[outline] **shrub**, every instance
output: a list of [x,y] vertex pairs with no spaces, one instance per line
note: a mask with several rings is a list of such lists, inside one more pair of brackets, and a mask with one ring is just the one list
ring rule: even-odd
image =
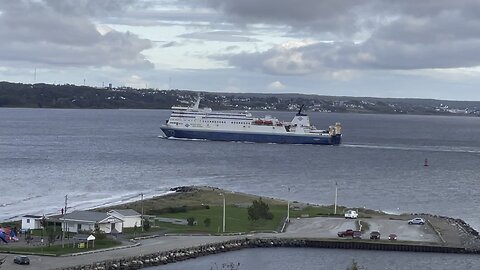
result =
[[211,223],[211,219],[210,218],[206,218],[205,217],[204,222],[205,227],[209,227]]
[[193,226],[195,222],[195,218],[193,217],[189,217],[188,219],[187,217],[187,222],[189,226]]
[[252,204],[248,209],[248,216],[249,220],[255,221],[259,219],[267,219],[269,220],[273,219],[273,215],[270,211],[269,209],[269,205],[266,203],[260,198],[259,200],[254,200]]
[[152,227],[151,226],[150,222],[148,218],[143,218],[143,227],[144,231],[150,231],[148,230]]
[[107,238],[106,233],[105,233],[102,231],[98,231],[94,233],[95,239],[96,240],[102,240]]

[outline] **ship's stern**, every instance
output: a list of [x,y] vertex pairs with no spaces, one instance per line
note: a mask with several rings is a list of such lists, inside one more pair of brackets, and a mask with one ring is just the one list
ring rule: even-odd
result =
[[341,134],[337,134],[332,136],[331,137],[331,144],[333,145],[337,145],[341,144],[341,140],[342,136]]

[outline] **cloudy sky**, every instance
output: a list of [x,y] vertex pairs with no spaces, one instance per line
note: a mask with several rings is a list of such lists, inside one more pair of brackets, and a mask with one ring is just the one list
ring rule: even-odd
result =
[[364,0],[202,0],[0,0],[0,81],[24,82],[67,83],[95,86],[111,83],[115,86],[144,87],[236,92],[309,93],[328,95],[431,98],[459,100],[480,100],[480,1],[472,0]]

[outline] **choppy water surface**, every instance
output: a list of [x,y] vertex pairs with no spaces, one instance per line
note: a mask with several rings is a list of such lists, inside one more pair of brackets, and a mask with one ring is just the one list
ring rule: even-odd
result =
[[[48,109],[4,109],[0,110],[0,181],[3,190],[0,196],[0,221],[24,214],[39,214],[59,211],[63,205],[64,195],[68,194],[70,206],[78,209],[124,200],[138,199],[141,192],[151,195],[164,193],[171,187],[181,185],[209,185],[244,192],[322,204],[333,204],[335,181],[339,186],[339,204],[377,209],[392,212],[427,212],[463,218],[478,229],[480,224],[479,206],[480,144],[480,118],[463,117],[341,114],[311,113],[312,122],[321,129],[337,121],[342,122],[345,142],[340,146],[287,145],[223,142],[171,140],[159,138],[159,127],[169,115],[168,110],[70,110]],[[284,120],[290,120],[294,112],[277,112],[272,114]],[[430,162],[428,167],[423,166],[425,157]],[[290,194],[282,184],[291,186]]]
[[[0,195],[0,220],[14,218],[24,214],[39,214],[57,212],[63,207],[64,197],[68,193],[70,207],[81,209],[105,204],[138,199],[141,192],[151,196],[167,192],[170,187],[182,185],[209,185],[243,192],[321,204],[333,204],[335,181],[339,186],[339,203],[350,206],[372,208],[392,212],[427,212],[463,218],[478,229],[480,225],[479,205],[480,143],[480,119],[463,117],[340,114],[311,113],[312,122],[321,129],[337,121],[343,122],[344,142],[341,146],[287,145],[221,142],[170,140],[158,138],[160,134],[159,126],[169,116],[169,111],[157,110],[67,110],[45,109],[4,109],[0,110],[0,181],[2,188]],[[436,254],[314,249],[251,249],[205,257],[159,268],[161,269],[220,269],[223,263],[240,263],[240,269],[345,269],[352,258],[369,269],[475,269],[479,264],[478,256]],[[290,120],[294,113],[281,112],[272,114],[284,120]],[[428,167],[422,166],[425,158],[430,162]],[[282,185],[291,186],[290,192]]]

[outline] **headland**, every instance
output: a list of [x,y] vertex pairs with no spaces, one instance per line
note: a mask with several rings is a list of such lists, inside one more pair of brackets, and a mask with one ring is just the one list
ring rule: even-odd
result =
[[[269,247],[304,247],[398,251],[458,253],[480,253],[480,240],[477,231],[461,220],[452,218],[421,213],[410,213],[395,215],[362,208],[349,208],[359,212],[357,219],[345,219],[343,214],[347,208],[340,206],[324,206],[313,205],[306,203],[261,197],[209,187],[180,187],[172,189],[175,193],[107,208],[100,208],[93,211],[106,212],[113,209],[132,209],[143,214],[150,226],[146,228],[125,229],[121,235],[107,235],[107,238],[116,238],[117,244],[101,249],[74,249],[67,253],[59,253],[41,254],[48,248],[34,240],[28,252],[22,251],[21,244],[2,245],[0,251],[6,253],[0,257],[6,256],[5,266],[9,269],[22,269],[13,263],[13,258],[15,253],[27,253],[31,262],[30,269],[139,269],[145,267],[165,264],[206,255],[246,248]],[[255,218],[252,211],[255,202],[268,207],[267,212],[272,213],[266,218]],[[349,230],[361,231],[361,240],[350,237],[339,237],[338,232]],[[425,219],[425,224],[411,225],[407,222],[414,217]],[[375,231],[381,232],[380,239],[370,239],[370,234]],[[398,236],[395,240],[388,240],[391,234]],[[52,244],[58,247],[58,242]]]

